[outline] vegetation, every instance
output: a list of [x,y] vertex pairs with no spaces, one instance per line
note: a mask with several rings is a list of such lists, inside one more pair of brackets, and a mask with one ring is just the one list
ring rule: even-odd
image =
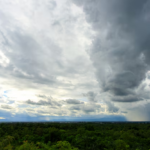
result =
[[0,123],[0,150],[150,150],[150,124],[122,123],[119,124],[115,123],[102,123],[104,124],[98,123]]

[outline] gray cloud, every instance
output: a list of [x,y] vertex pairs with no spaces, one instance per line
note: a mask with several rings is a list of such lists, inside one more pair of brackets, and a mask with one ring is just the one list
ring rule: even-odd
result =
[[146,74],[150,69],[150,42],[148,42],[150,37],[150,32],[149,28],[150,24],[150,1],[146,0],[140,1],[142,0],[111,0],[113,1],[105,0],[73,0],[77,5],[82,6],[85,13],[87,21],[91,24],[96,33],[93,43],[89,51],[89,54],[97,71],[96,73],[98,81],[102,91],[110,93],[115,96],[116,99],[113,101],[119,101],[123,102],[130,101],[137,101],[141,100],[145,98],[142,92],[139,98],[136,92],[136,90],[144,80],[146,78]]
[[144,99],[139,97],[135,95],[126,95],[128,96],[120,97],[122,96],[117,96],[112,98],[112,101],[117,102],[132,102],[144,100]]
[[121,111],[121,113],[126,114],[128,112],[126,111]]
[[36,110],[29,108],[25,109],[29,112],[34,112]]
[[83,93],[83,96],[87,97],[90,102],[97,102],[96,96],[98,95],[92,91],[87,92],[89,93]]
[[107,104],[107,111],[110,113],[117,113],[119,110],[119,108],[114,105],[113,102],[107,101],[104,102]]
[[11,106],[7,105],[1,105],[1,108],[6,109],[13,109]]
[[[12,3],[0,2],[0,15],[1,19],[0,24],[1,24],[0,29],[0,77],[9,80],[6,84],[15,87],[19,89],[26,89],[30,88],[34,89],[37,85],[38,90],[42,85],[44,93],[49,88],[56,96],[55,88],[59,89],[63,89],[63,93],[70,94],[78,95],[70,92],[70,91],[84,85],[89,84],[88,79],[93,76],[93,72],[91,72],[89,68],[93,68],[90,61],[84,50],[85,44],[87,39],[84,32],[88,29],[83,25],[87,23],[86,22],[83,17],[82,14],[72,10],[72,4],[67,0],[60,3],[53,0],[41,2],[35,0],[29,1],[28,0],[25,2]],[[77,54],[76,50],[78,49],[82,49]],[[81,36],[85,42],[79,40]],[[83,91],[89,88],[85,86]],[[1,57],[1,53],[5,56],[6,57]],[[80,76],[81,81],[77,80]],[[82,31],[82,26],[85,27]],[[23,83],[18,85],[18,82]],[[57,93],[58,96],[58,90]]]
[[86,113],[95,112],[101,108],[100,105],[93,105],[89,104],[85,106],[82,108],[82,112],[83,111]]
[[72,99],[67,99],[66,102],[68,104],[84,104],[84,102],[78,101],[80,100]]
[[128,109],[128,113],[126,115],[129,120],[136,121],[140,121],[138,120],[143,121],[149,121],[150,119],[150,108],[149,110],[150,106],[150,103],[148,102],[144,102],[146,103],[140,104],[138,105],[133,108]]
[[61,104],[59,102],[51,100],[52,99],[47,99],[49,100],[41,100],[37,102],[35,102],[31,100],[28,100],[24,103],[28,104],[35,105],[50,106],[61,106]]
[[36,95],[41,98],[45,99],[49,98],[45,95]]
[[[2,105],[1,108],[13,111],[26,111],[30,114],[34,114],[59,115],[66,115],[99,114],[105,111],[105,103],[109,113],[119,113],[122,106],[124,113],[131,102],[145,103],[141,100],[150,99],[150,87],[145,80],[150,80],[150,55],[150,43],[149,45],[150,32],[149,28],[150,24],[150,1],[146,0],[93,0],[71,0],[81,7],[77,7],[68,0],[59,2],[54,0],[43,1],[29,0],[22,2],[12,2],[8,0],[8,2],[0,1],[0,76],[0,80],[3,84],[2,85],[0,101],[4,103],[10,104],[14,103],[12,108],[11,105]],[[77,99],[88,100],[88,102],[83,102]],[[5,93],[6,90],[10,90],[10,93]],[[21,102],[26,98],[27,102]],[[96,102],[101,101],[101,105]],[[32,107],[35,110],[32,113]],[[94,73],[96,73],[96,81]],[[40,101],[32,101],[36,99]],[[144,111],[144,106],[143,109],[137,108]],[[87,48],[88,54],[85,51]],[[53,95],[51,97],[46,95]],[[124,102],[123,104],[118,102]],[[113,101],[108,101],[110,99]]]
[[[7,43],[5,42],[4,41],[6,50],[5,49],[4,54],[8,57],[10,62],[11,62],[5,69],[4,67],[5,71],[12,76],[14,76],[20,78],[28,79],[34,82],[44,84],[52,84],[56,83],[55,72],[52,73],[52,72],[54,68],[52,68],[55,66],[55,68],[60,68],[58,64],[62,64],[58,61],[61,61],[61,49],[57,46],[51,41],[49,39],[49,47],[54,50],[52,51],[48,51],[48,49],[43,50],[43,47],[37,43],[37,41],[31,37],[31,36],[26,33],[20,33],[23,31],[16,31],[12,32],[8,30],[9,38],[7,36]],[[60,53],[55,56],[55,60],[52,56],[56,54],[56,53]],[[49,65],[54,66],[52,67],[50,68],[47,66]],[[7,49],[11,49],[11,53],[7,50]],[[45,59],[47,63],[46,64],[43,60]],[[48,58],[51,57],[51,59]]]
[[98,112],[96,111],[100,112],[101,110],[101,106],[98,104],[92,103],[89,103],[85,104],[75,105],[71,107],[70,106],[70,110],[74,111],[73,110],[81,111],[85,113]]
[[70,110],[81,110],[81,106],[75,106],[77,105],[70,107]]

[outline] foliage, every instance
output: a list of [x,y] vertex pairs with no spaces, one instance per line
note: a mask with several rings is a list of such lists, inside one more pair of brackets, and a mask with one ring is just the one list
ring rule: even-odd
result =
[[44,123],[14,123],[10,124],[4,123],[0,123],[0,150],[79,150],[136,150],[150,150],[150,124],[121,123],[101,123]]
[[122,140],[119,139],[115,141],[115,144],[116,150],[126,150],[130,147]]
[[15,149],[18,150],[37,150],[39,148],[37,147],[32,143],[28,143],[28,141],[24,141],[24,144],[20,146],[17,148]]
[[71,145],[69,142],[65,141],[58,141],[57,144],[52,146],[52,150],[78,150],[78,148],[75,148],[72,146]]

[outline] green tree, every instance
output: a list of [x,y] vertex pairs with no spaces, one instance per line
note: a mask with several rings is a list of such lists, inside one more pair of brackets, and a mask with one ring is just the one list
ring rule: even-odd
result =
[[37,148],[33,143],[28,143],[28,141],[24,141],[24,143],[20,146],[15,149],[18,150],[38,150],[38,146]]
[[11,144],[7,145],[5,148],[4,146],[4,150],[12,150],[13,148]]
[[129,146],[130,145],[128,145],[122,140],[119,139],[115,141],[115,144],[116,150],[128,150]]
[[57,144],[52,146],[50,150],[78,150],[78,148],[75,148],[72,146],[71,145],[69,142],[65,141],[58,141]]
[[44,135],[43,134],[43,129],[39,127],[36,129],[36,134],[38,134],[40,136]]
[[9,144],[14,140],[14,137],[9,135],[5,137],[7,138],[5,139],[7,139]]

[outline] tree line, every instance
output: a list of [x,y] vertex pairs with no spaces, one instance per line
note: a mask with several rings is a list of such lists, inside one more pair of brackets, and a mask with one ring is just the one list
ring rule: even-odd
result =
[[126,124],[125,123],[119,124],[115,124],[107,123],[103,124],[95,123],[11,123],[13,124],[5,123],[0,123],[0,150],[150,150],[150,124],[132,124],[134,123]]

